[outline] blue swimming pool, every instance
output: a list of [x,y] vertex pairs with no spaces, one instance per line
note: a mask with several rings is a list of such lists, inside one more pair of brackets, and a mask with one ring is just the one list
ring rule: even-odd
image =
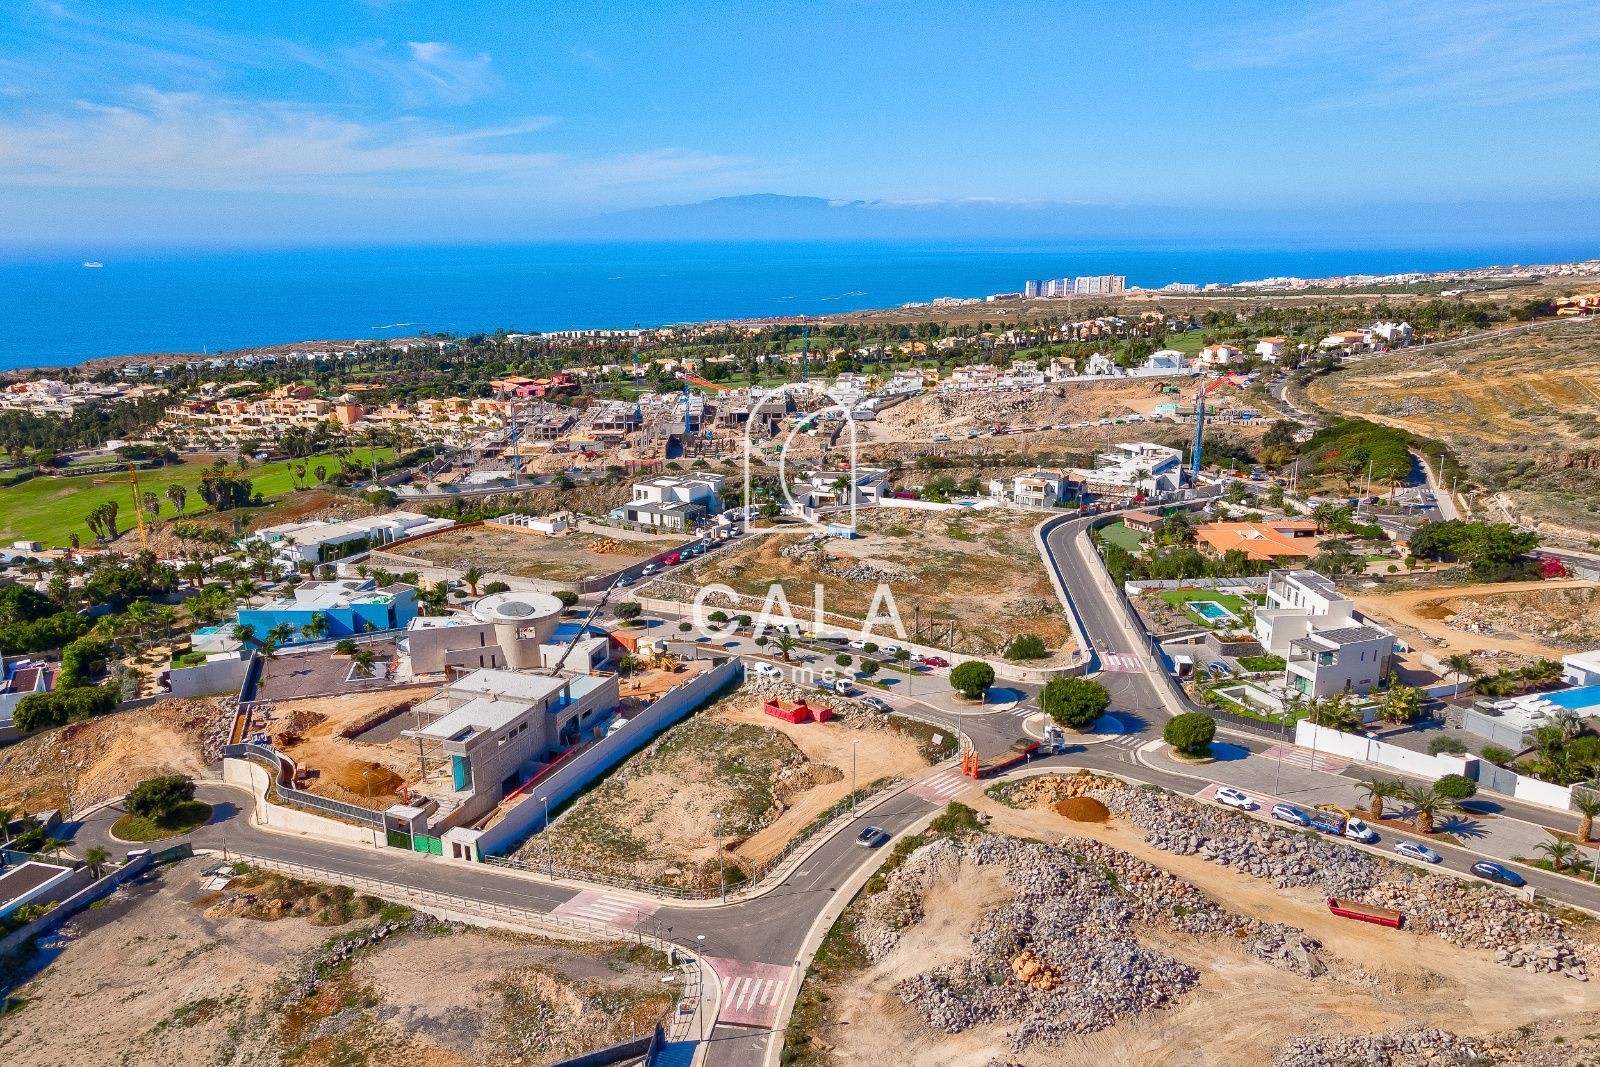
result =
[[1219,622],[1237,619],[1235,615],[1219,603],[1212,601],[1190,601],[1188,607],[1207,622]]
[[1563,708],[1576,710],[1600,705],[1600,685],[1592,685],[1573,689],[1542,694],[1542,699]]

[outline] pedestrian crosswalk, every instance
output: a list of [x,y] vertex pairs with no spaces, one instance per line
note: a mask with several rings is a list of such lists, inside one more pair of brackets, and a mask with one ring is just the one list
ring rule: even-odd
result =
[[945,803],[971,786],[974,781],[962,774],[957,766],[935,773],[909,790],[915,796],[934,803]]
[[1261,754],[1264,759],[1281,762],[1285,764],[1328,774],[1340,774],[1350,765],[1349,761],[1337,757],[1300,748],[1288,746],[1273,746]]
[[657,902],[623,897],[587,889],[554,908],[552,914],[560,917],[604,926],[621,931],[632,931],[661,906]]
[[791,972],[789,968],[768,964],[747,962],[721,958],[707,957],[706,962],[714,968],[721,985],[717,1014],[717,1023],[768,1029],[775,1026]]
[[1137,673],[1144,670],[1143,660],[1140,655],[1131,653],[1106,653],[1101,656],[1102,670],[1110,672]]

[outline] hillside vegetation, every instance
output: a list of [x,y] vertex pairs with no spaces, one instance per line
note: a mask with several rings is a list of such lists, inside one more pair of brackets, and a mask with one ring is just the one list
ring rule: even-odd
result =
[[1328,411],[1362,416],[1447,443],[1463,466],[1471,482],[1495,494],[1495,510],[1553,533],[1567,531],[1589,538],[1600,536],[1600,321],[1577,321],[1440,350],[1404,351],[1362,362],[1312,382],[1307,395]]

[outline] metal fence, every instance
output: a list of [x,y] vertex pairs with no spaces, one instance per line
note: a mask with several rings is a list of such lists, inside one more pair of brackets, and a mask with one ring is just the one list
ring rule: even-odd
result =
[[[325,884],[341,885],[387,899],[464,914],[564,932],[582,934],[609,941],[629,941],[698,960],[698,951],[691,946],[639,930],[621,931],[603,925],[575,920],[520,907],[414,887],[301,863],[236,852],[225,852],[225,861],[239,863]],[[693,1013],[680,1010],[683,1004],[698,1004],[702,994],[701,976],[698,968],[682,970],[685,980],[680,992],[679,1007],[668,1013],[667,1028],[673,1040],[682,1040],[693,1019]]]
[[876,781],[837,802],[818,816],[777,854],[755,868],[735,886],[691,887],[662,885],[638,879],[625,878],[567,866],[521,860],[514,857],[485,856],[485,864],[537,873],[553,879],[598,883],[647,895],[686,900],[704,900],[726,895],[730,889],[736,895],[750,892],[797,854],[813,839],[854,818],[862,803],[899,785],[902,780],[898,778],[884,778]]
[[384,821],[382,813],[317,795],[282,783],[279,779],[283,769],[282,757],[272,747],[248,742],[223,746],[223,758],[254,759],[267,764],[272,772],[269,784],[271,795],[284,804],[310,809],[321,813],[359,822],[366,826],[383,827]]

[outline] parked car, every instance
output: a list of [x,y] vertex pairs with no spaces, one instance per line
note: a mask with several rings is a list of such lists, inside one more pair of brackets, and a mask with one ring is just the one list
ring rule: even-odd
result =
[[892,711],[892,707],[885,701],[877,697],[868,695],[860,698],[860,702],[873,709],[878,712],[887,714]]
[[646,576],[651,575],[660,570],[659,564],[651,563],[645,566],[641,572],[641,576]]
[[1280,803],[1273,806],[1270,812],[1271,818],[1306,828],[1311,828],[1311,820],[1307,814],[1294,806]]
[[868,849],[878,847],[890,839],[890,835],[880,828],[873,826],[868,826],[859,833],[856,839],[857,845]]
[[852,640],[848,642],[848,647],[857,650],[864,650],[866,642],[862,640]]
[[1488,880],[1513,887],[1521,887],[1525,885],[1525,881],[1519,874],[1500,864],[1486,861],[1481,861],[1472,865],[1471,869],[1472,873]]
[[782,677],[783,672],[781,667],[771,663],[760,661],[756,661],[751,667],[757,674],[769,677]]
[[1394,851],[1403,856],[1432,864],[1442,863],[1441,855],[1421,843],[1406,840],[1395,842]]
[[880,647],[877,654],[886,658],[893,658],[900,650],[899,646],[892,644],[888,644]]
[[936,656],[927,656],[921,661],[927,666],[937,668],[944,668],[949,666],[949,661],[942,657]]
[[1258,805],[1254,800],[1240,790],[1230,787],[1223,787],[1218,789],[1215,798],[1218,803],[1241,810],[1254,810]]

